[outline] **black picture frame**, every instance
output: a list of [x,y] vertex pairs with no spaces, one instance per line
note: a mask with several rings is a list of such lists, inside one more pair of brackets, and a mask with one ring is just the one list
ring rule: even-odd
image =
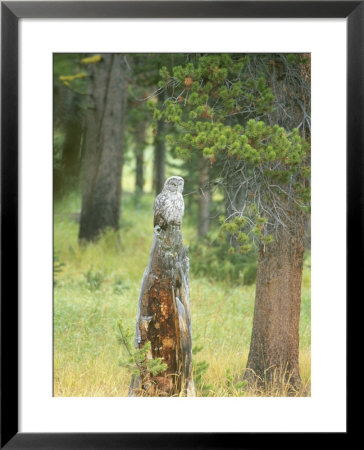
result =
[[[1,2],[1,230],[1,448],[18,449],[80,449],[173,448],[259,448],[271,441],[273,434],[265,433],[18,433],[18,304],[18,175],[18,21],[22,18],[214,18],[347,18],[347,252],[347,302],[357,294],[363,271],[363,212],[364,192],[363,188],[364,100],[364,1],[152,1],[128,1],[36,2]],[[290,439],[298,439],[297,435],[279,433],[280,446],[285,447]],[[335,435],[337,443],[348,436],[347,432]],[[300,437],[300,443],[305,443],[311,433],[302,433]]]

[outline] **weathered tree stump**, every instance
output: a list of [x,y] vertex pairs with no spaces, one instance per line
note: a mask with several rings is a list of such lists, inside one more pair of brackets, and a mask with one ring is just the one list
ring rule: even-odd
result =
[[[146,359],[162,358],[162,362],[166,364],[167,368],[164,372],[153,376],[146,368],[146,364],[142,365],[143,369],[139,375],[133,377],[128,396],[195,396],[192,372],[192,354],[191,321],[189,299],[189,266],[188,249],[184,247],[180,228],[183,212],[183,198],[181,194],[183,187],[183,180],[179,177],[172,177],[166,181],[164,190],[156,199],[154,208],[155,218],[154,237],[149,262],[143,277],[139,300],[136,325],[135,348],[141,348],[150,341],[151,347]],[[182,180],[182,188],[173,192],[168,191],[168,184],[172,178]],[[171,209],[182,208],[179,214],[171,214]]]

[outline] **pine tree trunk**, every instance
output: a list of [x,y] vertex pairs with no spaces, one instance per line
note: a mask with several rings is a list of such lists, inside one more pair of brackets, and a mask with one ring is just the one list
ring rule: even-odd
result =
[[144,151],[145,143],[146,121],[140,121],[136,128],[136,179],[135,184],[136,192],[141,193],[143,192],[144,184]]
[[[165,122],[162,120],[158,122],[157,129],[157,133],[155,137],[155,142],[154,165],[154,178],[155,194],[158,195],[162,191],[166,177],[165,175],[166,157],[165,134]],[[165,97],[162,94],[160,101],[163,102]]]
[[66,188],[74,188],[77,184],[80,170],[81,154],[82,123],[78,104],[76,99],[73,98],[74,94],[69,90],[68,96],[71,96],[68,100],[68,107],[65,113],[66,117],[65,130],[65,138],[62,155],[64,171],[64,184]]
[[147,342],[151,342],[151,349],[146,359],[162,358],[162,362],[167,365],[166,371],[153,376],[145,369],[138,377],[133,377],[128,396],[195,396],[192,374],[192,351],[191,322],[189,300],[189,266],[188,251],[183,245],[181,232],[179,227],[169,224],[166,230],[156,227],[149,263],[144,274],[140,294],[136,327],[136,335],[135,344],[136,348],[142,348]]
[[304,249],[302,233],[294,237],[282,232],[276,241],[265,247],[261,246],[259,253],[256,287],[256,295],[252,335],[250,349],[245,377],[249,382],[256,382],[261,387],[270,392],[275,388],[287,388],[289,395],[300,389],[301,383],[299,371],[299,327],[303,258]]
[[209,228],[210,216],[209,218],[211,199],[211,192],[209,184],[209,160],[201,156],[199,160],[199,187],[198,210],[198,236],[201,237],[205,236],[209,232]]
[[121,195],[121,181],[123,154],[126,87],[123,58],[119,54],[104,54],[101,61],[90,65],[90,75],[88,79],[88,105],[84,153],[82,206],[79,239],[88,241],[93,240],[108,228],[118,229],[119,223]]

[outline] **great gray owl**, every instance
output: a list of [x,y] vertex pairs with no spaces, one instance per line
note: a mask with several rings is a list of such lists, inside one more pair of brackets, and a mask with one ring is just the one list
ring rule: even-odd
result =
[[164,229],[170,224],[174,225],[181,226],[183,214],[184,214],[184,202],[182,194],[184,185],[184,178],[177,176],[172,176],[166,180],[162,191],[156,198],[154,204],[154,227],[157,225]]

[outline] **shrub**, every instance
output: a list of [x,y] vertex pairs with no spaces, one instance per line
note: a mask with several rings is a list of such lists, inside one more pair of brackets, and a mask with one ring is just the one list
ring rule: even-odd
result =
[[257,266],[257,262],[251,262],[253,263],[246,264],[243,274],[244,284],[247,285],[251,285],[255,283],[256,281]]
[[207,237],[203,240],[196,241],[191,243],[189,252],[191,256],[191,273],[196,277],[205,277],[220,281],[224,281],[237,284],[238,283],[249,285],[255,283],[256,265],[256,255],[253,251],[247,254],[242,254],[232,251],[228,242],[223,242]]

